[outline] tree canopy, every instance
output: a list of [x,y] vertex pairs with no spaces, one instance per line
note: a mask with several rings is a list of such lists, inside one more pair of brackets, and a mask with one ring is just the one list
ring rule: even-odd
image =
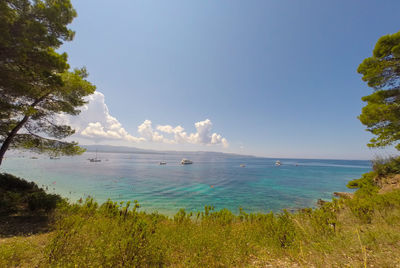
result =
[[74,32],[67,27],[77,15],[69,0],[2,0],[0,4],[0,141],[2,145],[0,151],[0,164],[8,147],[29,149],[39,152],[49,152],[53,154],[76,154],[84,151],[74,142],[60,141],[74,133],[72,128],[59,122],[57,114],[61,113],[76,115],[80,112],[79,107],[85,103],[84,97],[92,94],[96,87],[86,80],[88,74],[85,68],[70,71],[66,53],[58,53],[57,50],[64,42],[73,40]]
[[400,138],[400,32],[397,33],[386,35],[379,39],[374,48],[372,57],[367,58],[358,66],[358,72],[363,75],[362,79],[367,82],[368,86],[374,89],[373,93],[361,99],[367,103],[363,108],[359,118],[362,123],[367,126],[367,130],[376,136],[370,140],[369,147],[383,147],[393,145],[400,151],[400,146],[399,142]]

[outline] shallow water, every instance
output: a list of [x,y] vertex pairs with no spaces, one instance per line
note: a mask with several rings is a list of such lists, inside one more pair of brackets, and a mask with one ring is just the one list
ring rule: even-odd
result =
[[[240,206],[248,212],[265,212],[306,207],[314,207],[318,199],[330,199],[334,191],[350,191],[345,186],[349,180],[355,179],[371,169],[369,161],[353,160],[320,160],[298,159],[280,159],[282,166],[274,166],[276,159],[232,156],[203,153],[184,155],[180,153],[162,154],[97,153],[102,162],[92,163],[86,159],[94,157],[94,153],[86,153],[82,156],[64,157],[58,160],[52,160],[44,156],[34,159],[22,154],[12,154],[4,160],[1,170],[34,181],[40,186],[47,186],[50,192],[58,193],[76,202],[80,197],[93,196],[98,202],[104,202],[109,198],[115,201],[138,200],[144,211],[157,211],[171,215],[175,213],[181,208],[191,211],[203,210],[205,205],[213,205],[216,209],[227,208],[237,213]],[[191,165],[180,165],[180,160],[185,157],[195,162]],[[168,165],[159,165],[159,161],[166,161]],[[245,168],[239,165],[246,164]]]

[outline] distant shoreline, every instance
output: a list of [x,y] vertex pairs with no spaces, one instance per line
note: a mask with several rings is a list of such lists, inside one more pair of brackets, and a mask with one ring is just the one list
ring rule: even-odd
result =
[[347,161],[372,161],[372,159],[351,159],[329,158],[325,158],[289,157],[277,157],[248,155],[246,154],[230,153],[211,151],[192,151],[162,150],[143,149],[134,147],[126,146],[102,145],[79,145],[84,148],[89,152],[115,153],[121,153],[144,154],[170,154],[183,155],[187,154],[189,155],[210,154],[226,156],[239,157],[253,158],[268,159],[284,159],[303,160],[318,160]]

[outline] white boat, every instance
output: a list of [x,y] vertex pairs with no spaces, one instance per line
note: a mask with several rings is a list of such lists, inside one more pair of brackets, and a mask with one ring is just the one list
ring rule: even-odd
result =
[[240,167],[246,167],[246,165],[244,164],[240,164]]
[[158,164],[162,165],[166,165],[167,163],[164,161],[162,161]]
[[281,166],[282,165],[280,161],[278,159],[275,164],[277,166]]
[[190,160],[186,159],[182,159],[181,162],[182,165],[191,164],[192,164],[194,163]]

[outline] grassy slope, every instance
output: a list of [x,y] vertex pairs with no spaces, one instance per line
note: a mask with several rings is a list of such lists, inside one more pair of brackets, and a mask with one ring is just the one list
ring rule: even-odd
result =
[[396,267],[400,262],[400,189],[380,194],[373,180],[377,174],[371,173],[349,185],[360,188],[352,199],[335,199],[318,209],[307,209],[294,213],[283,212],[279,214],[246,214],[234,215],[226,210],[216,212],[209,207],[197,215],[189,215],[182,211],[178,212],[172,220],[162,215],[141,213],[138,204],[120,204],[108,202],[99,207],[92,199],[80,204],[59,206],[55,215],[55,223],[51,232],[27,237],[17,237],[0,240],[0,266],[67,266],[102,266],[107,267],[130,266],[158,266],[165,265],[186,267],[211,266],[264,266],[283,267],[298,266],[311,267],[343,266],[362,267],[366,266],[385,267]]

